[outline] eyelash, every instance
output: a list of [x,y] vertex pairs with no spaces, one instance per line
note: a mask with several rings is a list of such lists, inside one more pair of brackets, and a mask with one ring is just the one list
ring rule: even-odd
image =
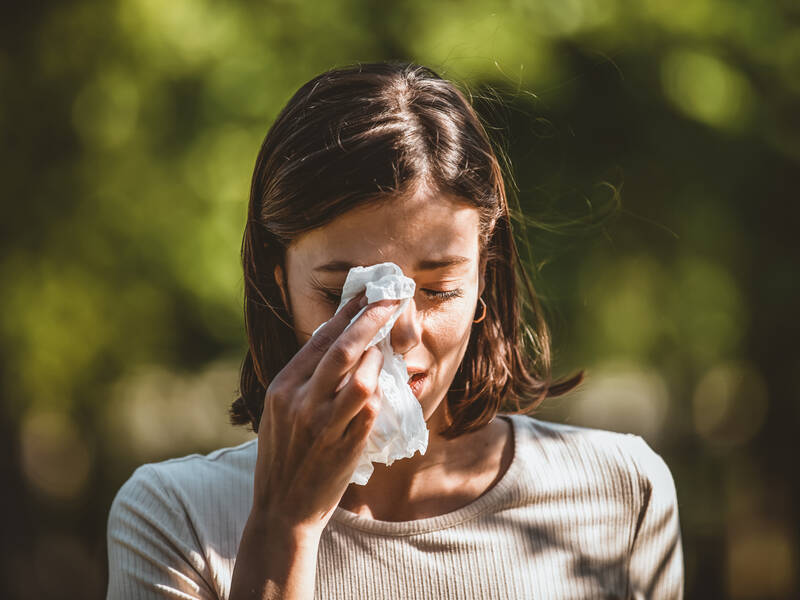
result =
[[[421,290],[425,293],[441,301],[445,301],[463,296],[463,290],[459,288],[454,290],[441,291],[433,290]],[[338,304],[341,300],[341,295],[325,289],[320,289],[330,302]]]

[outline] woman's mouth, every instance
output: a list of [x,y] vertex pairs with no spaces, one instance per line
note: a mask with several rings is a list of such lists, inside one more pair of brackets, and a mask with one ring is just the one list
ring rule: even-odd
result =
[[408,379],[408,384],[416,398],[419,399],[422,391],[424,387],[427,380],[427,373],[415,373]]

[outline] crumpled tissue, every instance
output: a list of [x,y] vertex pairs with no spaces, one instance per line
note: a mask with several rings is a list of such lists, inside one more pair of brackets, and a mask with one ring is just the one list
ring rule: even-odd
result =
[[[365,348],[376,345],[383,355],[384,361],[379,377],[380,408],[357,466],[349,482],[365,486],[374,471],[373,462],[390,465],[397,459],[413,457],[417,450],[424,455],[428,444],[428,432],[420,403],[409,386],[407,367],[402,355],[394,353],[391,343],[391,330],[395,322],[406,308],[415,291],[415,281],[405,276],[399,266],[390,261],[365,267],[354,267],[349,271],[343,286],[341,300],[337,313],[355,296],[364,290],[369,304],[385,299],[401,299],[394,313]],[[366,310],[365,305],[351,321],[348,327]]]

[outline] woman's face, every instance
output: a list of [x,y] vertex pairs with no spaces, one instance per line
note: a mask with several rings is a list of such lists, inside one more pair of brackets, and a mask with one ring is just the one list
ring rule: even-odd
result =
[[[421,191],[416,194],[351,210],[324,226],[303,234],[288,247],[286,255],[286,283],[299,345],[304,344],[316,328],[334,315],[349,268],[393,261],[416,283],[415,295],[391,329],[391,343],[395,352],[402,354],[410,371],[426,371],[426,376],[418,395],[426,422],[433,415],[448,390],[466,350],[478,299],[483,290],[485,265],[479,261],[479,215],[478,210],[455,197]],[[278,265],[274,274],[286,298],[282,270]]]

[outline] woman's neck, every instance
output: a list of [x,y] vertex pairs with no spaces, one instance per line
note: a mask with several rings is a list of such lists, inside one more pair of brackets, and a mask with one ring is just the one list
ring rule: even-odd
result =
[[390,466],[374,463],[374,472],[365,486],[350,484],[339,504],[341,508],[365,517],[387,521],[409,521],[445,514],[468,504],[493,487],[508,467],[513,451],[511,436],[511,424],[502,418],[497,418],[481,429],[447,441],[434,433],[439,429],[429,422],[429,442],[426,454],[396,461]]

